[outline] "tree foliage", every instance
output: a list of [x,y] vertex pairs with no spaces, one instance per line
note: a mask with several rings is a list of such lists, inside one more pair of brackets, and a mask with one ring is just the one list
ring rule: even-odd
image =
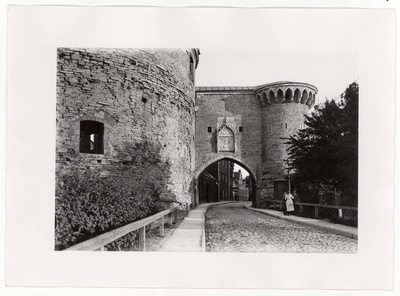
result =
[[[170,166],[168,162],[163,161],[160,155],[160,148],[148,142],[144,141],[133,146],[129,145],[124,150],[125,154],[123,164],[113,166],[114,171],[104,176],[102,167],[91,169],[81,167],[79,163],[73,163],[71,167],[57,175],[56,186],[55,215],[55,249],[61,250],[85,240],[143,218],[159,211],[165,203],[158,203],[163,198],[173,200],[173,194],[166,186],[170,176]],[[130,233],[105,247],[109,250],[130,250],[135,248],[135,239],[136,233]]]
[[319,183],[331,185],[340,190],[349,198],[347,203],[355,205],[357,201],[358,171],[358,97],[359,87],[355,81],[345,91],[342,95],[339,103],[334,100],[327,101],[316,109],[310,116],[305,115],[305,122],[306,128],[301,130],[296,134],[291,136],[287,139],[289,159],[295,172],[296,180],[301,183]]

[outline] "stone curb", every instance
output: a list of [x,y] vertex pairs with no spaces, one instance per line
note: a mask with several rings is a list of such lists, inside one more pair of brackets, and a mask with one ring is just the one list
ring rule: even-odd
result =
[[[296,218],[294,219],[290,216],[286,216],[280,215],[280,212],[276,212],[271,210],[254,208],[251,206],[244,206],[245,208],[250,210],[259,212],[280,219],[288,221],[295,223],[312,227],[329,232],[340,235],[348,237],[355,239],[358,239],[358,232],[357,228],[352,227],[344,225],[330,223],[322,220],[318,220],[314,219],[303,220],[307,218],[300,217],[302,220]],[[339,229],[344,228],[346,229]]]
[[200,230],[199,235],[195,235],[195,237],[188,237],[187,239],[192,241],[196,241],[196,252],[206,252],[205,231],[205,214],[208,209],[211,205],[217,205],[230,202],[231,201],[225,201],[221,202],[205,204],[202,204],[203,210],[197,217],[193,217],[189,218],[190,213],[194,210],[198,209],[198,206],[188,212],[186,216],[172,232],[167,239],[161,240],[159,250],[162,251],[176,251],[172,249],[164,249],[165,245],[168,244],[169,240],[173,239],[176,231],[179,231],[179,228],[187,221],[197,221],[202,222],[195,226],[195,229]]
[[201,252],[206,252],[206,248],[205,235],[205,214],[208,208],[207,206],[207,209],[203,212],[202,217],[202,231],[201,248]]

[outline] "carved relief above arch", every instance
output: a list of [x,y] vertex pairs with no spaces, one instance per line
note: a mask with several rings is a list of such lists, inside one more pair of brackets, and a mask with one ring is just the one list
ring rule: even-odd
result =
[[217,144],[218,152],[235,152],[235,147],[234,134],[232,130],[224,124],[218,132]]

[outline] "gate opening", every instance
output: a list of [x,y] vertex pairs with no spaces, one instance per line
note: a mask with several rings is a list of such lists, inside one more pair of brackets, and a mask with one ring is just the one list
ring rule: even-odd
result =
[[223,159],[215,162],[208,166],[199,176],[197,182],[197,197],[198,203],[210,203],[224,201],[252,201],[255,195],[255,179],[253,175],[243,164],[228,158]]

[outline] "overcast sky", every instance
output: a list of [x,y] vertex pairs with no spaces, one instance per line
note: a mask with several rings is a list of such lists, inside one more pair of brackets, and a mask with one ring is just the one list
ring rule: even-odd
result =
[[[322,102],[326,99],[337,98],[353,82],[359,79],[359,54],[363,39],[368,35],[360,18],[357,10],[336,10],[332,9],[320,10],[298,9],[300,10],[261,9],[259,10],[229,11],[208,11],[200,26],[192,28],[203,38],[198,39],[197,46],[200,50],[200,58],[196,73],[196,86],[255,86],[278,81],[290,81],[308,83],[318,87],[317,102]],[[187,19],[196,19],[197,15],[193,14]],[[235,172],[241,167],[235,165]],[[187,39],[193,38],[191,34]]]
[[312,84],[318,88],[317,98],[321,101],[328,99],[335,98],[343,92],[349,84],[358,79],[358,58],[357,53],[347,51],[317,52],[300,52],[293,49],[285,51],[270,52],[256,51],[252,50],[246,51],[226,51],[215,49],[201,49],[200,62],[197,69],[196,86],[254,86],[279,81],[290,81],[303,82]]
[[240,170],[241,170],[242,176],[243,179],[249,175],[248,171],[244,169],[244,168],[239,165],[235,163],[234,166],[234,171],[236,172]]
[[198,30],[203,37],[198,43],[200,51],[200,59],[196,74],[196,86],[254,86],[279,81],[293,81],[309,83],[315,85],[319,90],[317,96],[320,100],[339,96],[349,84],[358,79],[359,75],[359,53],[365,31],[356,10],[310,10],[306,9],[290,10],[270,9],[272,10],[246,10],[236,14],[231,12],[224,14],[216,14],[212,11],[207,14],[208,18]]

